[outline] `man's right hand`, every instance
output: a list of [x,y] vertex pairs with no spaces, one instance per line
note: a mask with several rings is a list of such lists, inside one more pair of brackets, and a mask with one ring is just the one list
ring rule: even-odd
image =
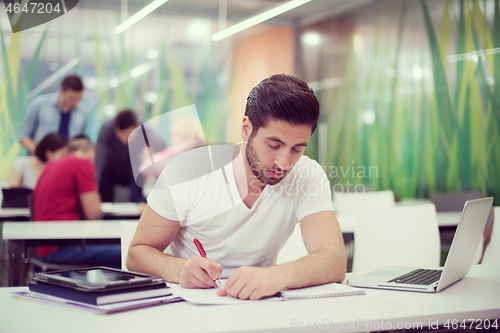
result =
[[210,288],[217,287],[215,280],[219,279],[223,270],[223,266],[214,261],[196,255],[187,260],[182,267],[179,273],[179,283],[182,287],[191,289],[198,288]]

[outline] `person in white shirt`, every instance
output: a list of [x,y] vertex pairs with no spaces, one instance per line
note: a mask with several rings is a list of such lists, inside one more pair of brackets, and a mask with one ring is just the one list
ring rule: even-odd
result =
[[32,156],[25,156],[17,157],[13,163],[8,182],[10,187],[24,187],[34,189],[38,179],[44,168],[46,163],[57,160],[67,154],[67,139],[56,133],[50,133],[43,138],[38,144],[35,149],[35,154]]
[[[227,278],[226,285],[216,292],[221,296],[229,296],[253,300],[272,295],[285,288],[297,288],[344,280],[346,269],[346,260],[342,235],[333,208],[329,184],[326,174],[319,164],[302,154],[316,127],[319,115],[319,104],[312,90],[301,80],[289,75],[279,74],[261,81],[249,94],[241,130],[244,142],[240,145],[226,145],[202,147],[177,155],[165,168],[148,198],[148,204],[130,246],[126,264],[130,270],[160,275],[168,282],[178,283],[185,288],[213,288],[218,278]],[[277,254],[293,231],[296,223],[300,223],[303,240],[309,255],[295,261],[276,265]],[[193,238],[199,239],[206,250],[207,258],[200,256],[194,243]]]

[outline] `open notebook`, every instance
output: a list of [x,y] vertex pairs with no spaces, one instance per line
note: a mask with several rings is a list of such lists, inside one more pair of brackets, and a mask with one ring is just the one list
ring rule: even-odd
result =
[[[270,297],[259,300],[260,302],[269,301],[291,300],[298,299],[305,299],[331,297],[358,295],[366,294],[364,290],[337,283],[331,283],[323,285],[305,288],[289,290],[284,290],[272,297]],[[225,284],[226,280],[221,280],[221,287],[209,289],[187,289],[173,283],[169,284],[172,294],[194,304],[212,305],[233,304],[240,304],[250,302],[247,300],[242,300],[229,296],[221,297],[216,294],[218,289],[219,289]]]

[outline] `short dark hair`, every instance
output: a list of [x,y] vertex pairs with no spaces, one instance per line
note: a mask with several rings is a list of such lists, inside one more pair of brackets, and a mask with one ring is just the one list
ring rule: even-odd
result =
[[129,109],[125,109],[118,113],[116,117],[115,122],[116,127],[120,130],[123,130],[133,126],[136,126],[138,122],[137,120],[137,116],[135,112]]
[[77,136],[76,136],[69,141],[68,148],[68,153],[73,153],[77,151],[87,152],[92,149],[94,149],[94,146],[91,140],[86,135],[82,134]]
[[313,92],[305,82],[293,76],[285,74],[277,74],[263,80],[251,90],[247,99],[245,114],[250,120],[252,124],[252,134],[254,137],[260,127],[265,127],[270,119],[284,121],[294,125],[311,125],[311,134],[313,134],[316,128],[319,116],[319,103]]
[[35,150],[35,154],[41,161],[46,162],[48,161],[46,154],[46,151],[49,150],[53,152],[67,145],[68,143],[67,139],[58,134],[54,133],[50,133],[43,138],[37,145]]
[[74,91],[78,91],[79,92],[83,90],[84,88],[83,84],[81,80],[78,76],[72,75],[74,76],[71,76],[65,77],[61,84],[61,87],[63,91],[70,89]]

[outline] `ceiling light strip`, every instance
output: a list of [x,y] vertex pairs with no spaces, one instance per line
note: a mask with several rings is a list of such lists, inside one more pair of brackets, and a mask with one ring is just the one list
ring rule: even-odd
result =
[[80,61],[79,57],[75,57],[65,65],[62,67],[52,75],[31,91],[27,94],[28,100],[30,100],[52,84],[65,74],[67,72],[79,63]]
[[121,33],[136,23],[155,10],[163,4],[169,0],[155,0],[135,14],[120,24],[114,29],[117,34]]
[[242,31],[272,18],[288,11],[306,3],[312,0],[293,0],[257,15],[218,32],[212,35],[212,41],[218,41],[232,35]]

